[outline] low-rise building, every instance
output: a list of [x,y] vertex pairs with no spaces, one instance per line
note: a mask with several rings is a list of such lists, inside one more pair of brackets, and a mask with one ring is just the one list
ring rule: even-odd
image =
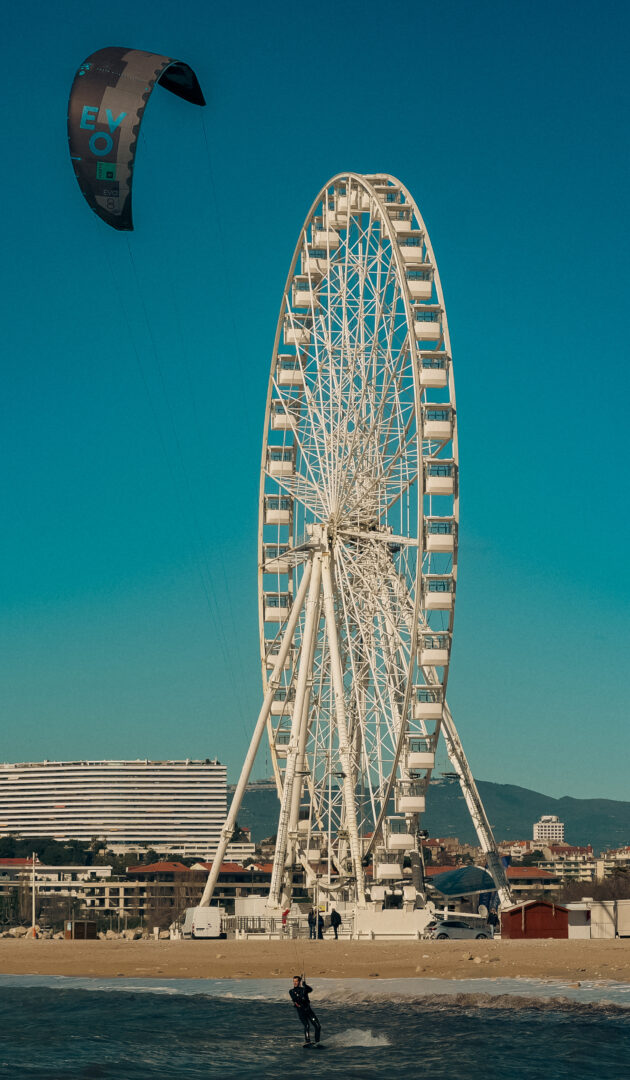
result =
[[564,881],[593,882],[596,878],[596,862],[592,846],[573,846],[566,844],[551,844],[543,846],[542,850],[543,858],[538,861],[538,867],[560,875]]
[[529,854],[535,849],[535,843],[531,840],[512,840],[508,841],[502,841],[496,844],[500,855],[507,857],[513,860],[519,861],[525,856]]
[[561,879],[558,873],[535,867],[527,867],[509,866],[506,871],[509,886],[513,897],[515,901],[521,901],[529,899],[542,893],[553,895],[559,893],[561,886]]

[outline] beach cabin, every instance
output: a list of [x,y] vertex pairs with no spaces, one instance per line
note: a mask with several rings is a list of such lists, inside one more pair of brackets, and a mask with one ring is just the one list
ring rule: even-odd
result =
[[501,935],[502,939],[568,938],[568,908],[551,902],[542,900],[532,900],[501,910]]

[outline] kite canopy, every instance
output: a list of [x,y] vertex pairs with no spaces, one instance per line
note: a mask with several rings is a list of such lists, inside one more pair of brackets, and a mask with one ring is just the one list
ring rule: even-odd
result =
[[466,866],[457,868],[429,878],[429,883],[431,887],[443,895],[453,897],[462,896],[489,891],[494,891],[495,885],[493,878],[484,868],[473,866]]
[[133,230],[131,199],[133,171],[140,126],[147,101],[157,83],[174,94],[195,105],[204,106],[205,101],[195,73],[187,64],[161,55],[119,47],[108,47],[95,52],[82,63],[74,78],[68,105],[68,135],[71,159],[80,188],[89,205],[106,223],[119,230]]

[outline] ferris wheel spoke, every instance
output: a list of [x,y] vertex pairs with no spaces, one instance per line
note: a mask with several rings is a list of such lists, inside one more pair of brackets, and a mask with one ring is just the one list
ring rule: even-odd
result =
[[[346,634],[350,636],[350,621],[353,616],[358,635],[361,639],[364,659],[367,669],[365,682],[368,687],[371,698],[367,708],[361,708],[363,703],[359,700],[356,702],[358,719],[362,726],[364,737],[367,741],[369,731],[368,714],[378,717],[381,725],[384,723],[391,742],[395,743],[397,736],[397,729],[400,725],[400,718],[392,705],[392,700],[383,695],[383,663],[374,634],[374,610],[367,617],[359,609],[356,589],[353,588],[343,561],[339,559],[338,564],[344,579],[345,588],[342,593],[345,602],[349,599],[354,609],[351,615],[345,604]],[[379,791],[382,784],[382,775],[379,785]],[[353,680],[353,690],[357,683]]]
[[[357,335],[354,349],[348,347],[347,365],[349,390],[354,389],[357,381],[360,389],[360,398],[353,409],[347,408],[345,414],[345,425],[341,433],[342,438],[340,460],[345,461],[352,456],[355,443],[363,426],[356,420],[365,410],[369,397],[372,407],[377,383],[375,367],[378,351],[383,351],[382,344],[379,340],[379,324],[383,314],[384,292],[378,296],[377,308],[374,318],[374,329],[371,335],[371,345],[369,351],[365,348],[365,337]],[[361,315],[365,300],[365,286],[370,280],[367,267],[369,240],[369,234],[365,250],[362,272],[359,276],[361,287],[358,317],[362,326]],[[387,339],[385,362],[391,355],[391,332]],[[350,424],[353,428],[352,445],[348,446],[348,436]],[[381,400],[386,401],[384,394]]]

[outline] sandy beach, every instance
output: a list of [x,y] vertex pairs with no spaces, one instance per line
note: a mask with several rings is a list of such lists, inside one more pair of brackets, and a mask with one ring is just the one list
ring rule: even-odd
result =
[[304,967],[310,977],[353,978],[388,978],[423,977],[428,978],[515,977],[570,980],[613,980],[630,983],[630,940],[417,942],[291,941],[77,941],[6,939],[0,940],[0,972],[4,974],[57,975],[92,977],[243,978],[289,977],[296,970]]

